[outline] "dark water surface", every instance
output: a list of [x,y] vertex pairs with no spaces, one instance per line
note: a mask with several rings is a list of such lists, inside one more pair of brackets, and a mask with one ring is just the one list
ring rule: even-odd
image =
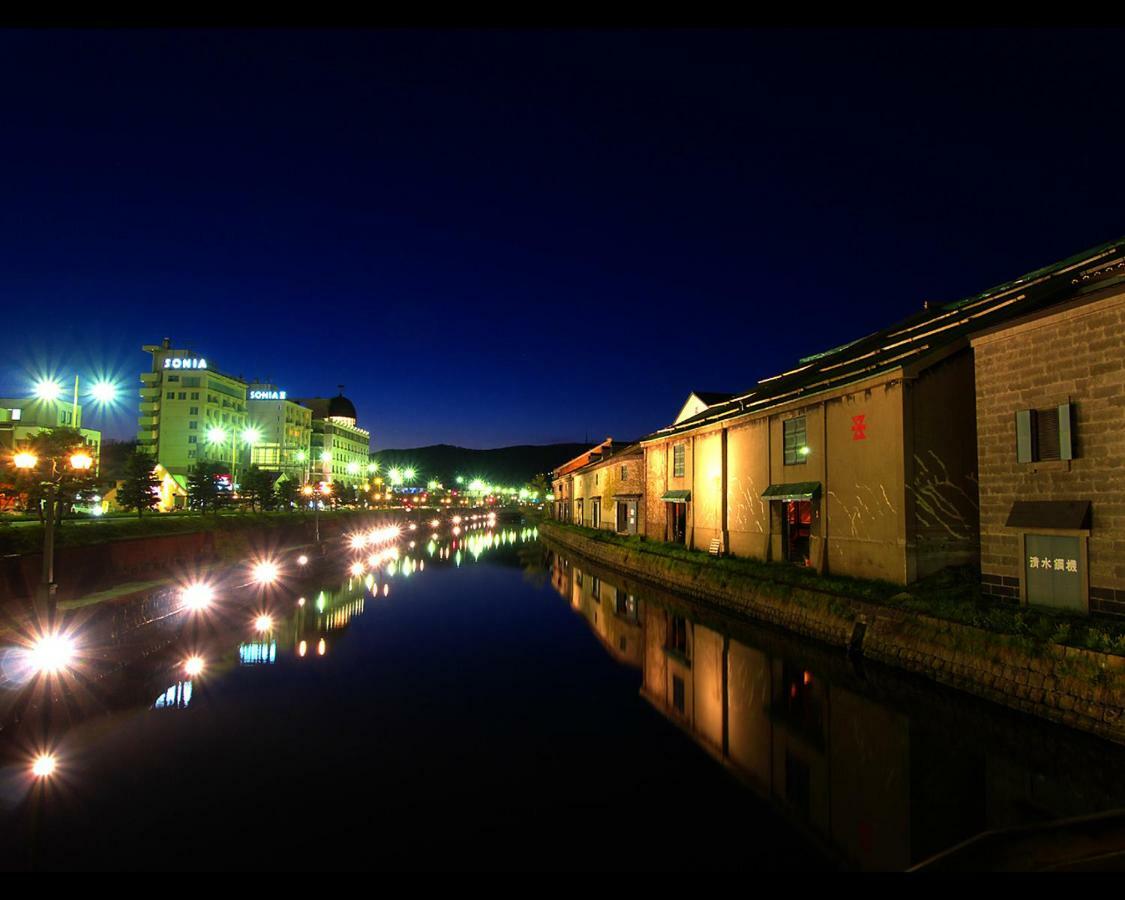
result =
[[[206,617],[181,614],[135,629],[86,623],[87,672],[53,679],[63,699],[46,705],[42,681],[28,684],[8,654],[0,703],[2,863],[7,868],[246,868],[465,867],[822,869],[839,867],[902,868],[986,828],[1124,806],[1120,750],[885,671],[858,668],[841,654],[719,616],[542,546],[530,528],[472,530],[412,548],[404,540],[373,576],[348,577],[352,553],[340,553],[302,580],[285,580],[269,590],[229,587]],[[46,745],[57,754],[59,770],[47,780],[30,777],[31,758]],[[208,661],[202,676],[184,676],[183,660],[195,652]],[[253,618],[265,608],[275,617],[271,633],[256,635]]]

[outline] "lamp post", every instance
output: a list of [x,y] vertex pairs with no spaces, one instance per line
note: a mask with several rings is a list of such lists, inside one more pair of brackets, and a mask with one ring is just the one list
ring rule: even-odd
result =
[[[65,470],[60,471],[57,459],[50,457],[50,475],[40,482],[45,491],[45,503],[46,509],[41,579],[37,593],[38,605],[46,610],[49,629],[53,630],[56,616],[56,601],[57,585],[54,580],[55,521],[59,487]],[[68,458],[69,467],[77,472],[88,472],[93,465],[93,457],[84,449],[76,449]],[[26,471],[34,470],[39,465],[39,458],[29,450],[15,454],[14,461],[16,468]]]

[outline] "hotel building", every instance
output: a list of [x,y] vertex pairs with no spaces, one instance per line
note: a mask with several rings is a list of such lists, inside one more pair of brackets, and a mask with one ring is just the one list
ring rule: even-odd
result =
[[310,480],[344,484],[351,486],[365,483],[369,476],[370,452],[370,432],[358,427],[355,406],[341,394],[331,398],[307,398],[296,401],[311,411],[312,425],[310,452]]
[[[227,466],[235,483],[249,463],[250,453],[243,434],[249,424],[246,381],[218,372],[213,361],[191,350],[173,348],[168,338],[158,345],[145,345],[142,349],[152,355],[152,370],[141,375],[138,448],[150,454],[170,475],[185,475],[199,462],[220,463]],[[213,440],[220,428],[224,436],[222,440]]]
[[312,410],[287,397],[287,392],[272,384],[256,382],[248,385],[248,416],[251,429],[257,429],[257,439],[250,448],[250,463],[264,470],[278,472],[291,480],[304,484],[310,471],[312,423]]

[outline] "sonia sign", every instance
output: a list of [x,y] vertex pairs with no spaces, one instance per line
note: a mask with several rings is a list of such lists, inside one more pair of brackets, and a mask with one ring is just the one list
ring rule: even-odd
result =
[[254,400],[286,400],[286,392],[274,390],[251,390],[249,393],[249,399]]
[[208,369],[206,358],[193,358],[165,357],[163,369]]

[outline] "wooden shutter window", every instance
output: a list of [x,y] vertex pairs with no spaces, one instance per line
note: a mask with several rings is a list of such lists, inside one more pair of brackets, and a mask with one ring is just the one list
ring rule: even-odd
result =
[[1059,458],[1065,460],[1073,459],[1072,418],[1072,408],[1070,403],[1059,405],[1057,409],[1058,423]]
[[1037,410],[1034,418],[1037,449],[1036,460],[1060,460],[1059,422],[1059,411],[1057,407],[1043,410]]
[[1018,463],[1028,463],[1033,461],[1033,451],[1032,440],[1033,430],[1032,426],[1033,410],[1021,410],[1016,412],[1017,459]]

